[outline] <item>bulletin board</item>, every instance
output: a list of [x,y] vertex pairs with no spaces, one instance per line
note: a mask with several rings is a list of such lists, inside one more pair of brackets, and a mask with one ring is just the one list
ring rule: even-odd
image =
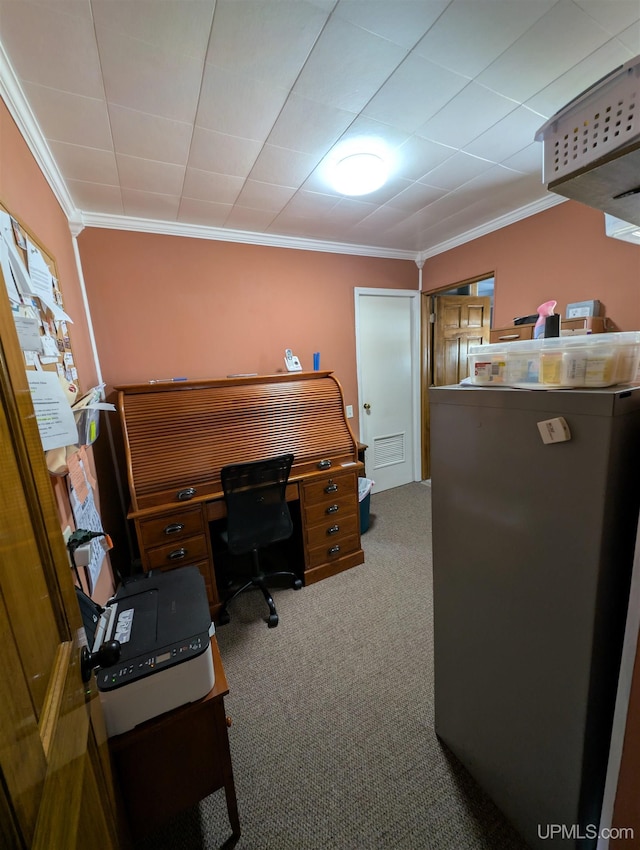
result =
[[77,373],[69,331],[72,319],[65,313],[55,260],[28,229],[0,203],[0,257],[2,261],[2,272],[25,362],[26,370],[54,372],[66,384],[77,384]]
[[113,405],[102,402],[102,387],[95,387],[81,395],[70,335],[71,317],[65,312],[55,259],[42,245],[28,228],[0,202],[0,290],[4,284],[10,305],[21,350],[47,466],[52,475],[67,476],[68,494],[77,529],[82,529],[92,534],[89,561],[86,565],[87,584],[90,592],[95,585],[104,557],[111,544],[103,530],[93,497],[96,484],[84,449],[97,438],[100,409],[114,410]]

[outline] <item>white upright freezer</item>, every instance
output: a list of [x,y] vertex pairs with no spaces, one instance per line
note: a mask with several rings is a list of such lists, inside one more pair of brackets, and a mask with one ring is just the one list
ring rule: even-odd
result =
[[[436,732],[533,848],[596,848],[640,504],[640,388],[540,391],[455,386],[430,389],[433,528],[435,692]],[[567,422],[569,439],[545,444],[538,424],[561,417]]]

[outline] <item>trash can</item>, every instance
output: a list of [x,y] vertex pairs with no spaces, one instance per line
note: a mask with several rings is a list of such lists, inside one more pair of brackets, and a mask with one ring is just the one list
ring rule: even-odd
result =
[[361,534],[365,533],[369,528],[370,510],[370,499],[371,491],[374,481],[361,476],[358,480],[358,490],[360,521],[360,530]]

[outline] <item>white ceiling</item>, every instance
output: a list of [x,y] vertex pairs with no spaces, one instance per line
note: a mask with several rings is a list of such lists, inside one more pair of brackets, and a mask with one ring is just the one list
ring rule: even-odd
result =
[[[591,84],[640,53],[640,0],[38,0],[0,0],[0,90],[72,221],[81,224],[197,234],[219,238],[303,247],[310,238],[324,249],[409,257],[426,257],[558,202],[542,185],[542,145],[533,136],[545,121]],[[396,169],[386,186],[369,195],[346,199],[328,188],[322,167],[338,142],[361,134],[383,138],[393,151]]]

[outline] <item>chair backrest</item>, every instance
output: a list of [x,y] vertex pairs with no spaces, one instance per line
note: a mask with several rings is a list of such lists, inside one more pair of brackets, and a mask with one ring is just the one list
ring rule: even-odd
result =
[[286,499],[286,487],[294,457],[292,453],[256,461],[227,465],[221,469],[221,480],[227,508],[227,533],[229,550],[235,554],[245,553],[291,536],[293,525]]

